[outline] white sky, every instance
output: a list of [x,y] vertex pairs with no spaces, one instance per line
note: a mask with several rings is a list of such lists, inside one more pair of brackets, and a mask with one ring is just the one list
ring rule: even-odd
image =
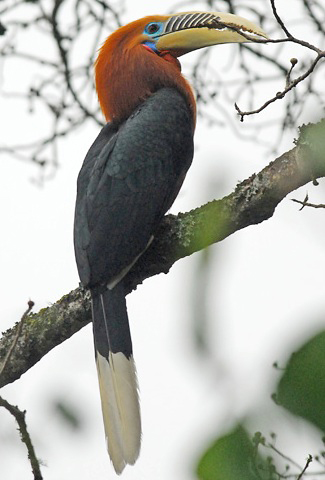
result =
[[[318,435],[301,424],[297,425],[272,403],[269,397],[278,374],[271,367],[276,360],[283,364],[289,354],[304,338],[322,327],[325,307],[324,288],[325,254],[323,246],[324,229],[323,212],[318,210],[298,211],[298,206],[286,198],[277,209],[273,218],[259,226],[249,227],[210,249],[210,266],[208,290],[209,340],[214,362],[201,358],[194,352],[192,331],[193,291],[196,285],[199,254],[178,262],[168,275],[160,275],[147,281],[128,297],[128,308],[141,393],[143,428],[142,452],[136,466],[126,468],[122,480],[191,480],[193,466],[209,441],[247,415],[253,417],[252,428],[267,433],[272,430],[282,431],[284,448],[296,437],[300,444],[294,448],[301,464],[317,443]],[[97,133],[96,127],[90,125],[72,135],[60,148],[60,166],[54,179],[39,188],[31,179],[38,177],[35,168],[3,156],[0,163],[1,228],[2,315],[1,330],[7,329],[19,319],[30,297],[35,303],[35,311],[54,302],[78,285],[72,241],[72,228],[77,175],[86,152]],[[71,339],[52,351],[18,381],[4,388],[1,393],[7,400],[27,411],[27,420],[37,454],[44,462],[43,475],[46,480],[91,479],[102,480],[117,478],[109,462],[105,447],[94,358],[91,327],[87,326]],[[231,192],[237,182],[262,169],[271,159],[262,147],[243,141],[226,128],[209,129],[205,122],[199,122],[196,134],[196,153],[193,165],[172,211],[184,211]],[[11,480],[32,478],[25,453],[12,418],[4,411],[0,411],[0,479]],[[84,427],[78,434],[71,431],[50,408],[56,398],[70,402],[84,421]],[[145,0],[128,5],[127,21],[151,13],[164,12]],[[6,110],[1,109],[3,138],[12,138],[18,112],[10,109],[6,103]],[[317,188],[308,185],[288,197],[303,199],[307,189],[313,202],[324,202],[324,182]],[[238,125],[242,133],[249,132],[250,120]],[[284,151],[293,146],[289,137],[282,147]],[[216,47],[220,56],[232,46]],[[307,121],[312,112],[305,112],[303,120]],[[173,2],[167,1],[164,8],[165,12]],[[289,45],[287,58],[294,56]],[[20,124],[13,135],[20,136]]]

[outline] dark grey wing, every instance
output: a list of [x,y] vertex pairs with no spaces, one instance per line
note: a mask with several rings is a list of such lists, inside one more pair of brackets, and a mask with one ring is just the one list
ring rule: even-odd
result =
[[[106,124],[102,129],[94,142],[90,148],[86,156],[78,176],[74,224],[74,244],[76,261],[81,282],[84,286],[89,283],[90,275],[90,266],[88,261],[87,250],[90,239],[90,234],[88,222],[89,218],[87,206],[88,202],[88,194],[89,184],[92,177],[98,175],[97,162],[102,152],[106,149],[107,159],[109,156],[108,150],[113,150],[117,130],[110,124]],[[101,167],[104,168],[107,162]]]
[[[86,222],[81,220],[82,228],[75,227],[82,239],[75,242],[83,250],[79,258],[88,265],[79,267],[79,272],[83,271],[84,275],[80,281],[89,286],[109,282],[134,260],[146,247],[151,236],[165,213],[170,207],[177,195],[192,160],[193,152],[193,126],[190,111],[183,96],[174,89],[162,89],[143,103],[116,133],[110,132],[111,136],[93,161],[93,166],[88,177],[87,193],[81,192],[83,196],[83,212],[86,216]],[[79,189],[84,190],[85,185]]]

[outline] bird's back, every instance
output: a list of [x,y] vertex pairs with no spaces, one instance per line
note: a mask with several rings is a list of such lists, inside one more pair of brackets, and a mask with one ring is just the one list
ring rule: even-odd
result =
[[163,216],[175,200],[193,158],[193,119],[189,108],[183,95],[175,89],[165,88],[158,91],[141,104],[133,113],[126,122],[117,127],[110,123],[104,127],[88,152],[78,178],[78,190],[75,219],[75,246],[78,269],[82,283],[87,287],[109,282],[131,263],[146,247],[150,238]]

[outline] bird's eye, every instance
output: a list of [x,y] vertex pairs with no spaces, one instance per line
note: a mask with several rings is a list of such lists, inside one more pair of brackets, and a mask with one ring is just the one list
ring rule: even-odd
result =
[[152,35],[156,33],[161,29],[161,25],[160,23],[152,22],[147,25],[145,29],[145,33]]

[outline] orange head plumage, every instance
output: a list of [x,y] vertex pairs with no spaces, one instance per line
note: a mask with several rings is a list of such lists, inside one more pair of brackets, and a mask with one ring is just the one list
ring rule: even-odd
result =
[[169,17],[155,16],[141,19],[120,28],[108,37],[100,50],[95,66],[95,75],[96,87],[101,108],[107,121],[113,121],[120,122],[127,118],[140,103],[157,90],[163,87],[175,87],[184,94],[195,116],[195,102],[191,87],[182,75],[179,62],[176,57],[166,52],[162,52],[158,55],[145,43],[151,39],[143,33],[146,25],[155,22],[165,21]]
[[193,126],[195,122],[195,101],[192,89],[181,73],[181,68],[177,57],[196,49],[221,43],[235,43],[248,41],[238,33],[238,29],[265,37],[264,32],[258,27],[245,19],[231,14],[218,12],[186,12],[173,15],[159,16],[149,16],[123,26],[110,35],[101,48],[95,66],[95,83],[101,108],[107,121],[119,123],[129,117],[133,110],[149,96],[159,89],[165,87],[175,88],[183,94],[193,114]]

